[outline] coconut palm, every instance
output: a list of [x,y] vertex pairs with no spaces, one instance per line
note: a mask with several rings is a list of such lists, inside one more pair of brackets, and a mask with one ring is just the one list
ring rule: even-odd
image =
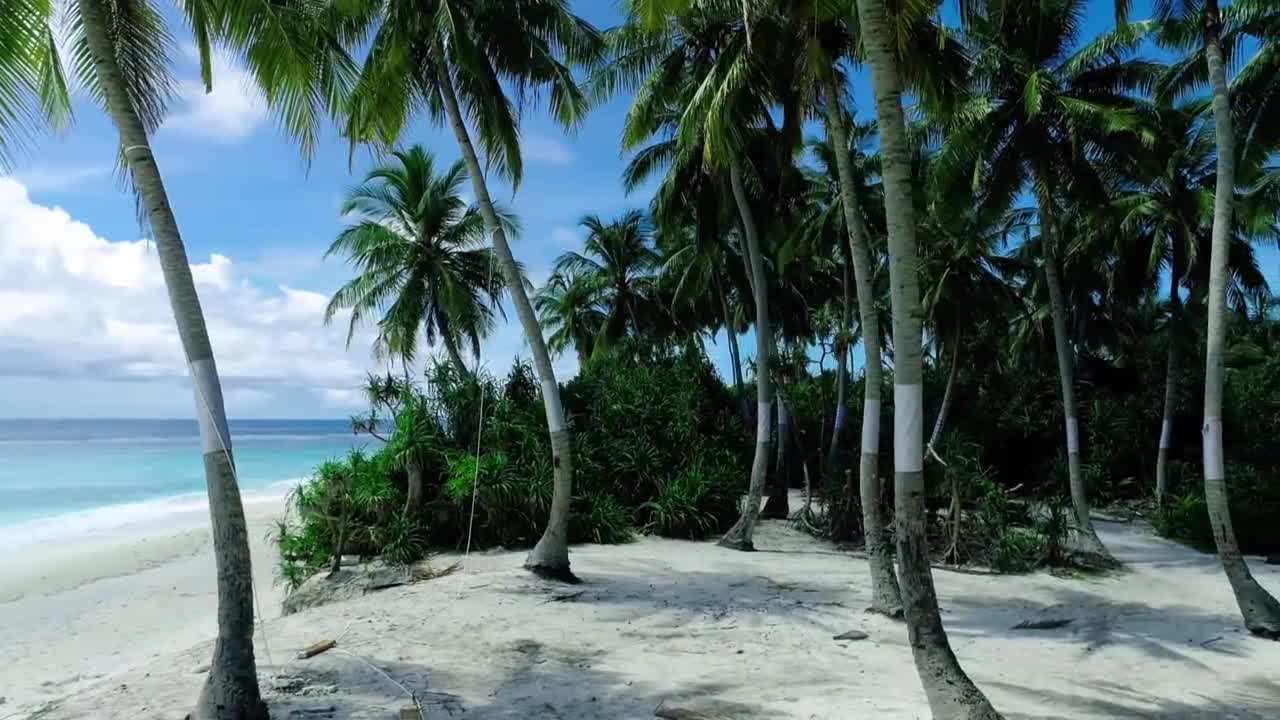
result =
[[[408,364],[414,360],[421,334],[430,345],[440,341],[459,376],[470,374],[458,346],[465,341],[477,357],[480,340],[490,332],[505,288],[503,277],[494,273],[494,262],[479,209],[464,202],[459,191],[468,178],[465,165],[460,161],[438,174],[434,157],[419,145],[391,153],[391,160],[373,169],[346,195],[341,208],[343,215],[358,221],[343,230],[327,251],[325,256],[342,255],[358,270],[357,276],[337,290],[324,312],[328,323],[341,311],[349,310],[348,345],[361,323],[375,315],[379,335],[374,347],[379,355],[390,354]],[[518,234],[514,217],[498,209],[499,219],[508,234]]]
[[[570,12],[563,0],[428,0],[378,0],[374,2],[339,4],[345,13],[339,23],[349,47],[368,41],[367,52],[345,114],[346,133],[354,141],[392,147],[421,112],[436,122],[446,121],[458,144],[502,273],[531,352],[542,391],[553,455],[554,495],[545,531],[524,565],[536,574],[572,581],[567,542],[573,471],[571,444],[549,351],[489,190],[485,166],[518,187],[522,174],[517,109],[507,92],[546,94],[552,115],[567,128],[576,124],[586,112],[587,99],[576,84],[568,64],[592,62],[601,46],[596,29]],[[473,131],[487,159],[483,165],[472,137]]]
[[561,354],[571,346],[576,350],[580,367],[586,365],[596,341],[604,329],[608,316],[603,302],[601,288],[583,275],[556,272],[552,274],[545,285],[536,292],[533,303],[543,324],[550,332],[547,341],[550,352]]
[[[1176,108],[1164,101],[1154,111],[1155,144],[1141,156],[1142,170],[1130,190],[1116,197],[1111,204],[1121,231],[1096,233],[1102,244],[1083,251],[1110,254],[1125,259],[1116,266],[1135,268],[1117,283],[1145,289],[1159,283],[1162,268],[1168,268],[1168,299],[1164,329],[1167,342],[1165,395],[1156,468],[1156,498],[1159,503],[1167,493],[1166,465],[1169,448],[1173,447],[1173,422],[1180,393],[1177,384],[1185,341],[1182,325],[1184,312],[1183,289],[1194,303],[1204,299],[1208,276],[1207,260],[1210,253],[1213,196],[1216,173],[1214,129],[1202,116],[1203,103],[1196,101]],[[1228,305],[1243,310],[1244,304],[1255,303],[1269,292],[1251,242],[1274,235],[1271,224],[1276,216],[1275,200],[1262,193],[1240,189],[1232,202],[1240,222],[1234,224],[1228,257],[1229,268]],[[1240,187],[1249,188],[1262,168],[1251,168]]]
[[1115,563],[1095,533],[1089,515],[1089,498],[1081,469],[1075,396],[1074,353],[1068,328],[1068,304],[1062,277],[1062,245],[1059,241],[1059,218],[1075,206],[1106,202],[1105,180],[1098,169],[1119,166],[1120,142],[1139,140],[1140,114],[1131,94],[1149,88],[1155,78],[1155,65],[1130,57],[1149,29],[1145,24],[1124,25],[1082,47],[1075,48],[1087,11],[1086,0],[1048,0],[1010,5],[1001,0],[978,3],[968,18],[965,39],[974,60],[972,87],[978,92],[954,115],[940,160],[942,176],[972,179],[974,191],[988,197],[992,205],[1010,205],[1009,199],[1033,185],[1041,239],[1042,263],[1048,293],[1060,379],[1074,525],[1074,548],[1079,559],[1106,565]]
[[911,150],[901,100],[903,81],[898,69],[897,45],[883,0],[857,0],[857,10],[871,76],[881,140],[882,172],[888,233],[894,351],[894,388],[895,516],[901,587],[909,638],[918,671],[934,717],[979,719],[1000,717],[959,665],[943,629],[931,573],[925,522],[923,461],[922,312],[919,289]]
[[[632,14],[622,26],[611,31],[607,39],[613,59],[593,80],[597,93],[604,97],[621,91],[636,91],[624,125],[623,148],[634,149],[662,132],[671,132],[675,141],[669,165],[687,168],[700,159],[719,178],[727,175],[750,270],[748,275],[755,303],[757,386],[757,438],[749,490],[741,518],[721,540],[722,547],[752,549],[751,536],[758,518],[771,453],[773,390],[768,370],[772,353],[768,282],[760,232],[748,183],[758,189],[760,176],[746,158],[747,141],[739,128],[766,125],[767,99],[744,91],[751,81],[764,85],[764,64],[747,53],[745,30],[735,8],[726,2],[712,2],[677,8],[680,13]],[[672,108],[680,108],[678,120],[672,121]]]
[[[1228,260],[1233,223],[1233,201],[1237,180],[1237,152],[1223,38],[1224,19],[1217,0],[1159,0],[1154,9],[1160,28],[1160,38],[1167,44],[1184,46],[1197,40],[1204,57],[1203,70],[1198,62],[1186,66],[1196,73],[1205,72],[1211,93],[1216,149],[1216,177],[1209,263],[1203,439],[1205,496],[1215,544],[1248,631],[1261,636],[1280,638],[1280,603],[1253,578],[1237,544],[1232,526],[1228,503],[1228,489],[1222,443],[1222,401],[1227,318]],[[1271,3],[1246,3],[1246,7],[1262,7]]]
[[[119,134],[120,160],[140,204],[140,219],[149,226],[197,398],[196,410],[204,456],[218,579],[218,635],[209,672],[194,711],[194,718],[266,718],[267,712],[258,687],[253,646],[253,591],[249,547],[218,372],[180,231],[149,139],[164,119],[176,86],[169,71],[176,44],[161,12],[147,0],[82,0],[61,4],[43,0],[8,0],[0,5],[0,163],[11,157],[30,131],[43,124],[63,125],[71,119],[70,87],[78,86],[109,115]],[[262,3],[218,3],[195,0],[174,4],[193,35],[205,90],[212,88],[212,48],[216,42],[239,51],[249,35],[244,29],[270,26],[279,32],[272,36],[297,35],[290,52],[264,52],[249,59],[253,73],[290,70],[291,85],[267,96],[269,104],[284,119],[291,115],[301,127],[322,102],[293,102],[292,112],[284,108],[297,99],[339,96],[342,84],[341,62],[326,64],[329,95],[316,91],[321,76],[299,57],[318,57],[328,37],[317,12],[286,14],[279,7]],[[52,25],[57,20],[67,32],[69,56],[62,58]],[[63,6],[62,18],[53,18],[55,4]]]
[[586,215],[579,223],[588,233],[582,251],[570,251],[558,257],[553,267],[556,275],[573,277],[579,282],[596,289],[594,301],[603,304],[606,320],[595,340],[593,352],[599,353],[626,334],[628,325],[637,334],[645,330],[647,317],[651,314],[654,275],[660,264],[660,259],[653,246],[651,227],[640,211],[629,211],[616,220],[606,223],[597,215]]

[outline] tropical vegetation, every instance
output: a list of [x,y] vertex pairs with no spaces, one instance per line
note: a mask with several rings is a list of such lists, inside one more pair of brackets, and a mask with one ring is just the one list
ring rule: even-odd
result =
[[[1000,717],[950,649],[930,569],[936,562],[982,564],[1003,572],[1066,566],[1104,573],[1119,565],[1092,525],[1098,505],[1147,514],[1158,532],[1217,552],[1248,631],[1280,640],[1280,603],[1251,576],[1245,553],[1275,553],[1280,509],[1280,315],[1266,273],[1280,235],[1280,1],[1155,0],[1148,18],[1131,17],[1130,3],[1077,0],[631,0],[618,27],[598,31],[561,0],[468,0],[276,3],[192,0],[180,3],[210,83],[209,48],[223,44],[238,53],[305,156],[326,118],[382,159],[344,203],[350,221],[329,249],[355,266],[354,278],[335,293],[327,317],[376,327],[375,353],[401,369],[368,379],[370,411],[352,420],[370,448],[322,465],[291,499],[301,521],[280,527],[281,576],[294,583],[355,553],[409,563],[435,548],[529,546],[528,569],[570,582],[570,542],[624,543],[639,532],[694,539],[716,536],[726,549],[753,550],[761,516],[793,517],[803,529],[867,551],[873,610],[902,619],[934,717]],[[41,126],[65,127],[70,118],[68,67],[120,130],[121,156],[151,227],[196,387],[219,557],[220,641],[196,718],[265,717],[254,668],[247,542],[213,356],[178,230],[148,139],[165,116],[172,37],[160,14],[142,0],[78,0],[70,5],[71,58],[60,58],[49,0],[0,0],[0,160],[11,158]],[[638,206],[612,217],[584,216],[584,245],[557,258],[547,281],[534,289],[511,251],[519,223],[491,199],[492,178],[520,187],[520,107],[532,97],[567,129],[587,121],[593,105],[622,97],[628,109],[618,142],[629,161],[621,181]],[[514,310],[532,360],[497,378],[470,363],[507,306]],[[451,166],[409,143],[419,115],[450,130],[462,160]],[[553,359],[572,353],[580,372],[562,385]],[[727,383],[708,357],[722,337],[728,352]],[[793,514],[787,490],[804,486],[807,506]],[[423,349],[440,345],[449,362],[428,362]],[[872,105],[858,108],[854,88],[869,86]]]

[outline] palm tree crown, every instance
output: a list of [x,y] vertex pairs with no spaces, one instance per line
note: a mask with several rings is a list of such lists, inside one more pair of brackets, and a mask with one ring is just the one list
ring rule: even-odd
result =
[[[326,321],[332,321],[341,310],[350,310],[348,343],[362,322],[378,313],[375,354],[411,362],[416,356],[420,333],[430,345],[440,339],[455,364],[461,364],[457,344],[466,340],[477,355],[480,340],[491,331],[505,286],[502,276],[495,272],[480,210],[464,201],[460,193],[468,174],[461,160],[437,174],[434,156],[418,145],[392,153],[392,160],[369,171],[363,182],[349,191],[342,205],[342,213],[359,219],[340,233],[325,256],[344,254],[357,271],[357,276],[337,290],[326,309]],[[502,215],[508,233],[516,232],[515,218],[509,214]]]

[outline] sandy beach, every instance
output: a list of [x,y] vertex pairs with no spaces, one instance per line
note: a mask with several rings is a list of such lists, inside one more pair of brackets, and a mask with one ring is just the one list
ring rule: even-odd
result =
[[[6,559],[0,565],[0,644],[12,661],[0,665],[0,718],[25,716],[24,706],[37,706],[209,639],[215,634],[216,588],[207,509],[194,509],[88,536],[4,550]],[[282,589],[272,584],[275,552],[267,537],[274,519],[284,511],[284,488],[274,492],[245,494],[245,503],[256,582],[266,619],[279,616]]]
[[[928,718],[902,624],[862,612],[868,598],[865,562],[773,521],[762,524],[755,553],[736,553],[705,544],[646,537],[626,546],[577,546],[572,558],[585,583],[577,588],[545,583],[519,570],[523,552],[474,553],[457,574],[281,617],[265,531],[280,502],[248,503],[257,581],[267,621],[257,640],[262,684],[275,717],[390,718],[416,694],[430,717],[499,718],[650,718],[661,704],[715,712],[734,718]],[[1154,537],[1140,524],[1102,522],[1103,538],[1129,569],[1110,578],[1068,579],[1044,574],[999,576],[936,570],[942,613],[955,650],[970,673],[1009,718],[1280,718],[1280,646],[1245,634],[1215,558]],[[6,700],[0,718],[182,718],[198,692],[215,630],[212,559],[202,516],[170,518],[161,534],[114,538],[73,548],[39,548],[7,567],[0,588],[23,595],[0,605],[7,662],[0,674]],[[304,662],[290,659],[299,648],[326,638],[339,640],[339,648]],[[1254,562],[1255,574],[1273,591],[1280,590],[1278,568]],[[1067,626],[1048,630],[1015,630],[1019,622],[1069,619]],[[849,629],[867,633],[863,641],[832,640]]]
[[[757,553],[730,552],[709,544],[645,538],[625,546],[577,546],[572,559],[585,583],[575,588],[541,582],[520,570],[521,551],[473,554],[459,573],[281,617],[265,532],[279,502],[248,504],[257,577],[267,622],[257,639],[262,686],[276,717],[391,717],[416,694],[430,717],[588,719],[653,717],[655,708],[681,706],[742,719],[753,717],[916,719],[929,716],[901,624],[862,612],[868,600],[865,561],[769,520],[759,531]],[[1257,720],[1280,717],[1280,645],[1245,635],[1216,559],[1152,536],[1142,524],[1100,523],[1104,540],[1128,566],[1125,573],[1101,579],[1066,579],[1040,574],[1006,577],[941,570],[934,572],[947,629],[960,660],[1008,717],[1229,717]],[[210,542],[194,514],[149,537],[118,537],[76,548],[38,548],[4,570],[5,593],[21,588],[24,596],[0,605],[1,641],[9,660],[0,672],[5,698],[0,717],[180,719],[198,693],[215,629]],[[325,638],[339,638],[339,649],[305,661],[292,660],[294,651]],[[1035,620],[1071,620],[1060,629],[1019,631],[1011,626]],[[1253,569],[1272,592],[1280,588],[1278,569],[1256,562]],[[860,642],[832,641],[848,629],[868,633]]]

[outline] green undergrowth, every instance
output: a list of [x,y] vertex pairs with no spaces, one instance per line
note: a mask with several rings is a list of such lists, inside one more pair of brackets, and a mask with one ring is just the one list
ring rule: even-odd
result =
[[[279,578],[292,587],[329,564],[335,552],[408,564],[430,552],[460,549],[470,539],[471,549],[528,547],[536,542],[547,519],[553,494],[551,451],[538,383],[528,365],[517,364],[506,378],[463,377],[444,365],[433,367],[420,384],[393,378],[370,378],[371,411],[353,420],[356,428],[372,432],[363,448],[324,463],[289,498],[290,519],[276,527]],[[737,518],[736,498],[746,481],[747,440],[732,397],[700,351],[657,349],[625,343],[591,362],[561,392],[573,442],[574,481],[570,520],[571,543],[625,544],[641,533],[698,540],[723,531]],[[422,476],[421,507],[407,507],[410,476]]]

